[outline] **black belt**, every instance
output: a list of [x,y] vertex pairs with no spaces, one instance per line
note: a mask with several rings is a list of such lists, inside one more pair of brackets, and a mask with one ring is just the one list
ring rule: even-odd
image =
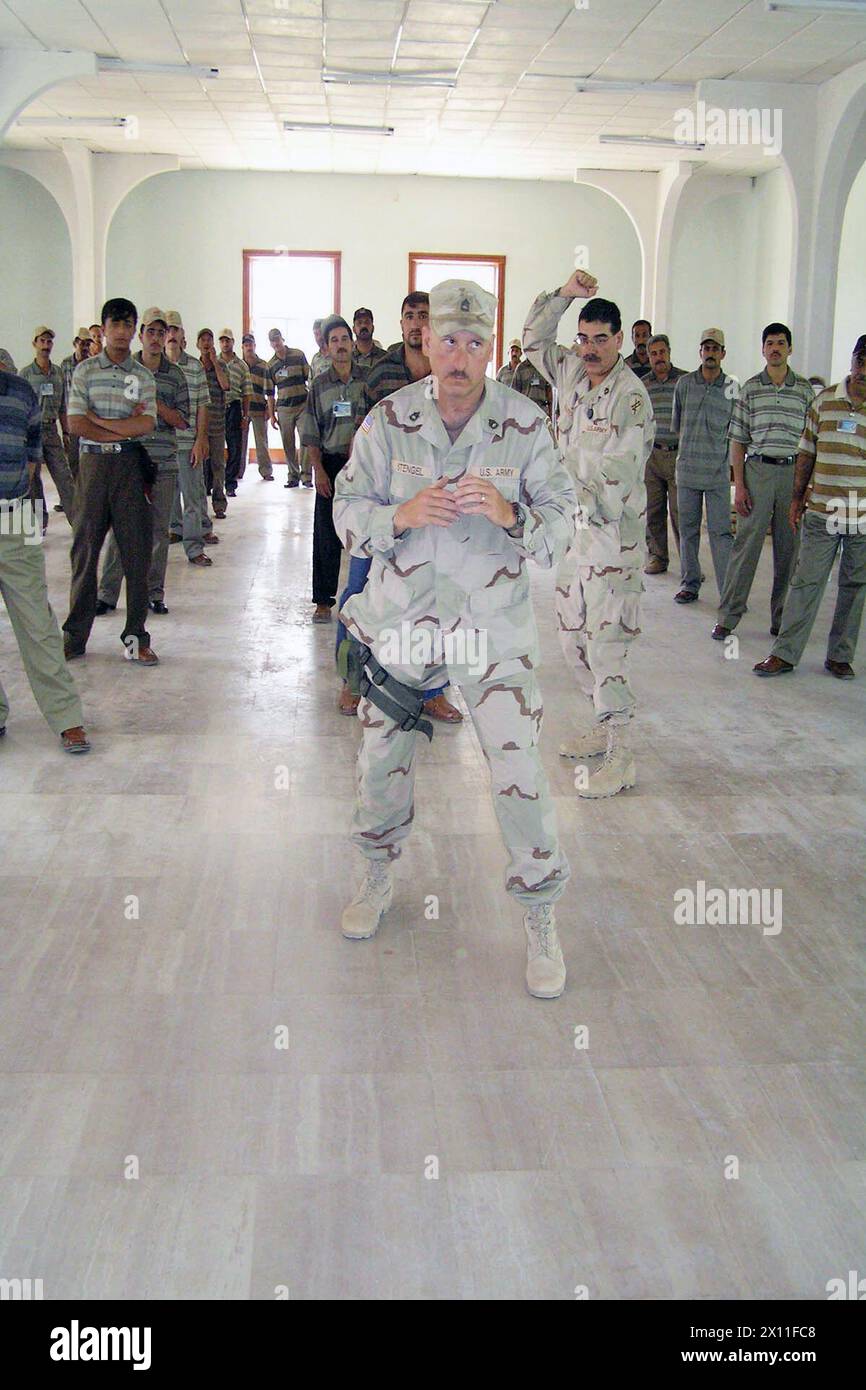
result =
[[134,442],[124,443],[99,443],[80,440],[79,453],[110,454],[114,454],[126,452],[133,452],[137,446]]
[[670,445],[659,443],[655,443],[653,446],[654,450],[668,452],[675,452],[678,446],[676,444]]
[[783,457],[779,457],[762,454],[758,456],[761,461],[773,465],[789,465],[796,461],[796,454]]
[[359,672],[358,686],[361,696],[366,698],[396,723],[402,731],[411,731],[417,728],[432,741],[433,727],[430,721],[422,717],[426,692],[408,686],[399,681],[379,664],[369,648],[350,637],[349,662],[353,664]]

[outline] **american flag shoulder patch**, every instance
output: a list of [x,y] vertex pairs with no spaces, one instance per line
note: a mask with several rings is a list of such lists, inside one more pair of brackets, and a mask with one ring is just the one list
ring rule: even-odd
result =
[[373,424],[373,418],[371,414],[368,414],[360,426],[360,430],[367,434],[370,432]]

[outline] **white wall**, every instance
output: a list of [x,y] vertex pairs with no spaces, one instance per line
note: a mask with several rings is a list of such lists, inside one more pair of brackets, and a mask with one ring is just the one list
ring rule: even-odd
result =
[[[763,327],[772,322],[781,321],[790,326],[793,315],[790,299],[790,271],[794,231],[793,213],[784,170],[775,169],[757,179],[751,197],[751,243],[755,251],[753,262],[754,291],[752,320],[754,351],[759,351]],[[793,367],[807,377],[811,372],[811,366],[798,353],[799,344],[795,343],[792,358]]]
[[[556,288],[573,269],[575,245],[588,244],[603,293],[616,300],[629,323],[639,314],[640,258],[637,236],[628,217],[614,200],[598,189],[570,184],[380,176],[308,175],[181,171],[150,179],[133,191],[116,212],[108,237],[107,293],[128,295],[141,308],[153,303],[181,309],[188,329],[229,324],[239,337],[242,308],[242,249],[340,250],[342,254],[342,310],[349,318],[357,305],[368,304],[375,312],[377,337],[386,344],[399,339],[399,305],[408,288],[408,251],[501,254],[506,255],[505,342],[521,331],[527,309],[539,290]],[[567,316],[562,339],[569,342],[577,327]]]
[[58,362],[72,350],[72,339],[76,326],[72,321],[72,269],[70,240],[62,213],[51,195],[35,180],[17,170],[0,166],[0,263],[3,267],[3,292],[0,301],[0,345],[10,352],[19,369],[33,358],[32,340],[34,327],[44,323],[55,330],[57,337],[54,354]]
[[853,346],[858,337],[866,331],[866,274],[864,270],[864,249],[866,245],[866,163],[853,183],[849,197],[841,235],[833,341],[832,381],[839,381],[848,374]]

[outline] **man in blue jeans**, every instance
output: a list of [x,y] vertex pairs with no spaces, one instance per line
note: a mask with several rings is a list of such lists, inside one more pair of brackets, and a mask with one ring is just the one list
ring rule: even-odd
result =
[[[430,364],[422,349],[422,329],[429,320],[429,297],[426,292],[416,291],[406,296],[401,307],[402,344],[388,352],[371,370],[367,380],[367,391],[373,404],[413,382],[430,375]],[[424,705],[425,715],[441,722],[454,724],[462,722],[463,716],[444,694],[447,685],[430,691]],[[340,609],[348,598],[363,591],[373,561],[367,558],[351,556],[347,585],[339,600]],[[356,714],[360,696],[354,694],[344,681],[339,702],[340,713],[350,717]],[[336,645],[337,653],[346,635],[345,626],[338,622]]]

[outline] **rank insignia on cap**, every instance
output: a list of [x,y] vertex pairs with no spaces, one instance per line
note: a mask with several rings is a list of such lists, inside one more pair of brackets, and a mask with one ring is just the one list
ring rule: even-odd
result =
[[470,302],[468,298],[465,298],[461,301],[460,306],[461,312],[468,313],[470,310]]

